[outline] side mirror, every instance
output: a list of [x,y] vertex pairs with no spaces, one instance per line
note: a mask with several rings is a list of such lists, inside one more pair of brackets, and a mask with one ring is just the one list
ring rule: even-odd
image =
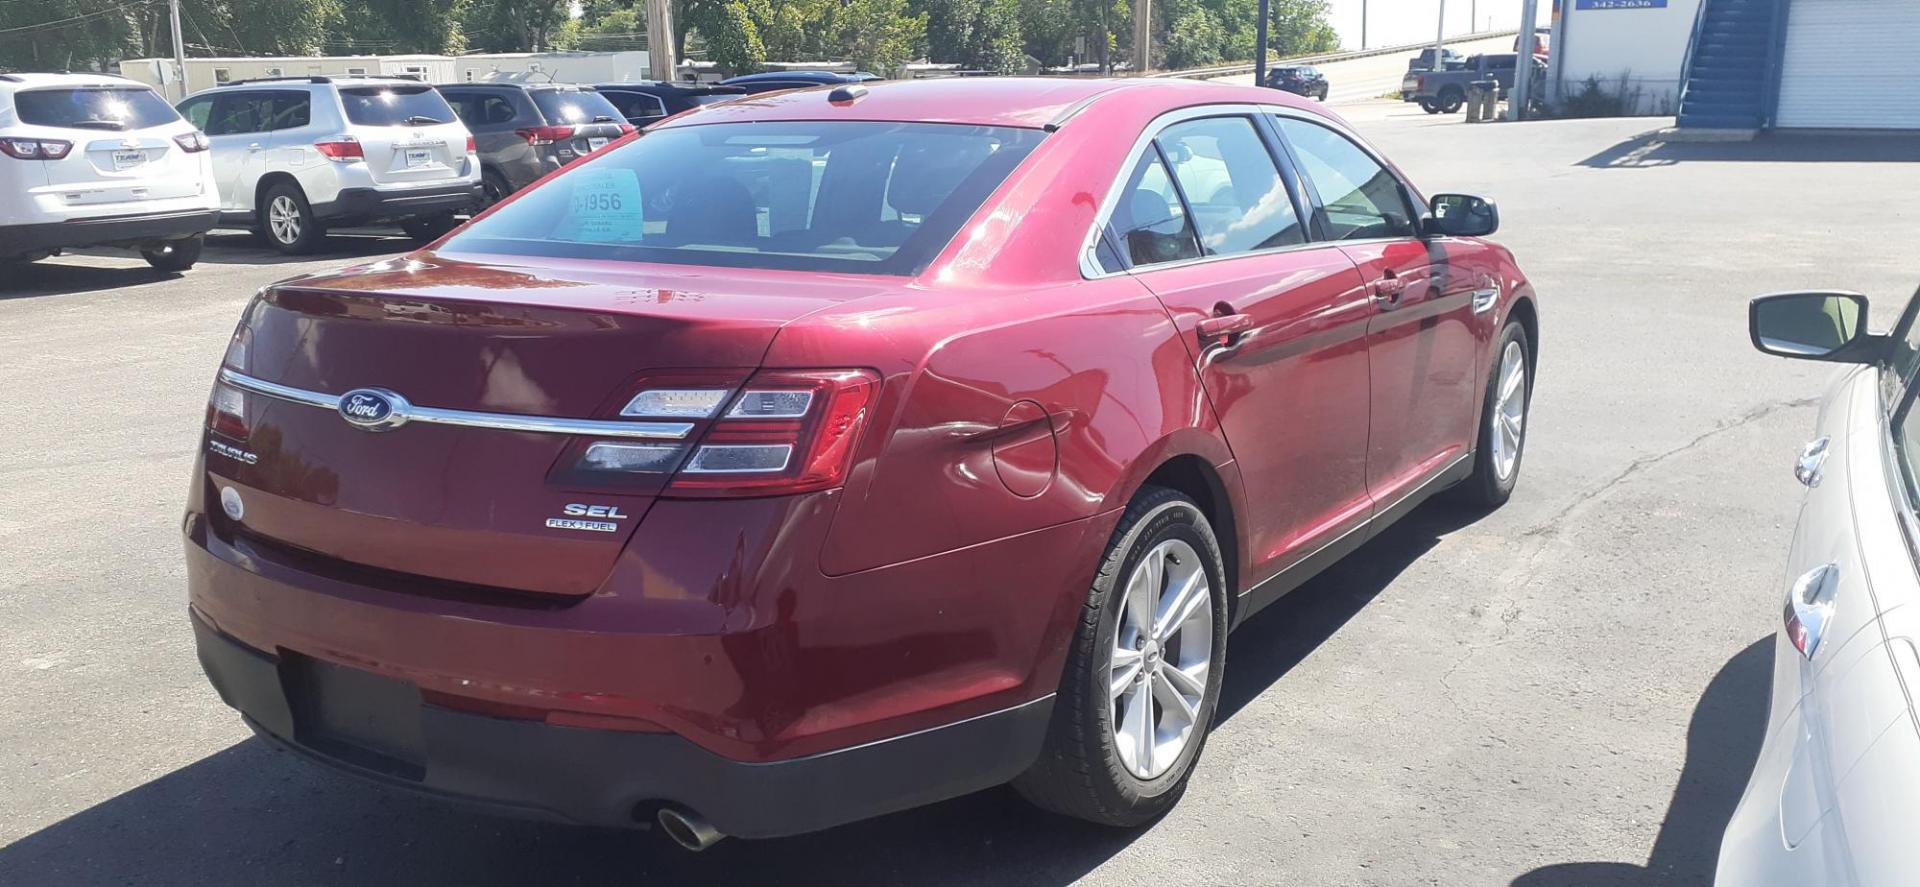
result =
[[1498,210],[1493,202],[1476,196],[1463,194],[1437,194],[1430,199],[1429,212],[1423,220],[1423,231],[1430,235],[1468,237],[1488,236],[1497,231],[1499,224]]
[[1762,296],[1750,302],[1749,325],[1751,341],[1760,352],[1781,357],[1825,361],[1865,363],[1875,359],[1878,349],[1872,346],[1879,338],[1866,333],[1865,326],[1869,302],[1863,295],[1847,292],[1798,292]]

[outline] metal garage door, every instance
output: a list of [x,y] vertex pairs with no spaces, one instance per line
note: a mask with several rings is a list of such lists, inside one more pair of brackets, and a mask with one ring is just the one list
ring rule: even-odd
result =
[[1777,127],[1824,128],[1920,129],[1920,16],[1920,0],[1791,0],[1777,119]]

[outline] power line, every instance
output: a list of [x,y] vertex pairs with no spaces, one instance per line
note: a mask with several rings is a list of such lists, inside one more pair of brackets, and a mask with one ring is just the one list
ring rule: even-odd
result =
[[150,6],[155,0],[135,0],[117,6],[63,19],[4,29],[0,29],[0,34],[8,34],[39,30],[104,16],[139,6]]

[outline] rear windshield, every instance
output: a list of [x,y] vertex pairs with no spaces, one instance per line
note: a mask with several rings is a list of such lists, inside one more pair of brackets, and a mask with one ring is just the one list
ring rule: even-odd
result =
[[695,105],[706,105],[741,98],[744,93],[731,93],[701,94],[690,96],[689,100]]
[[549,123],[555,125],[584,124],[592,123],[601,118],[606,118],[603,122],[624,122],[625,118],[605,97],[596,92],[568,90],[533,90],[530,95]]
[[173,107],[150,90],[142,88],[87,87],[83,88],[44,89],[23,91],[15,94],[14,101],[19,119],[22,123],[46,126],[116,130],[138,129],[167,124],[181,119]]
[[340,93],[347,119],[353,124],[368,126],[422,126],[453,122],[456,115],[439,93],[429,86],[380,86],[343,88]]
[[654,132],[579,166],[463,229],[442,247],[444,252],[623,260],[716,266],[905,275],[919,273],[1043,136],[1038,130],[899,122],[797,121],[676,127]]

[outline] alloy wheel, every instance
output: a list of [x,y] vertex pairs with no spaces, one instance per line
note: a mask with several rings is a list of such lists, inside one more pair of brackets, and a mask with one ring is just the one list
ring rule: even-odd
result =
[[1494,410],[1489,419],[1492,424],[1493,464],[1498,480],[1505,482],[1515,471],[1524,439],[1527,403],[1527,373],[1524,350],[1518,341],[1509,341],[1505,347],[1499,366]]
[[298,207],[291,196],[281,194],[273,197],[269,204],[268,213],[268,225],[273,236],[279,243],[290,244],[298,241],[302,233],[302,222]]
[[1187,541],[1169,538],[1147,552],[1127,579],[1110,659],[1111,727],[1114,745],[1123,764],[1137,779],[1151,779],[1168,772],[1195,734],[1207,689],[1214,630],[1211,591],[1203,559]]

